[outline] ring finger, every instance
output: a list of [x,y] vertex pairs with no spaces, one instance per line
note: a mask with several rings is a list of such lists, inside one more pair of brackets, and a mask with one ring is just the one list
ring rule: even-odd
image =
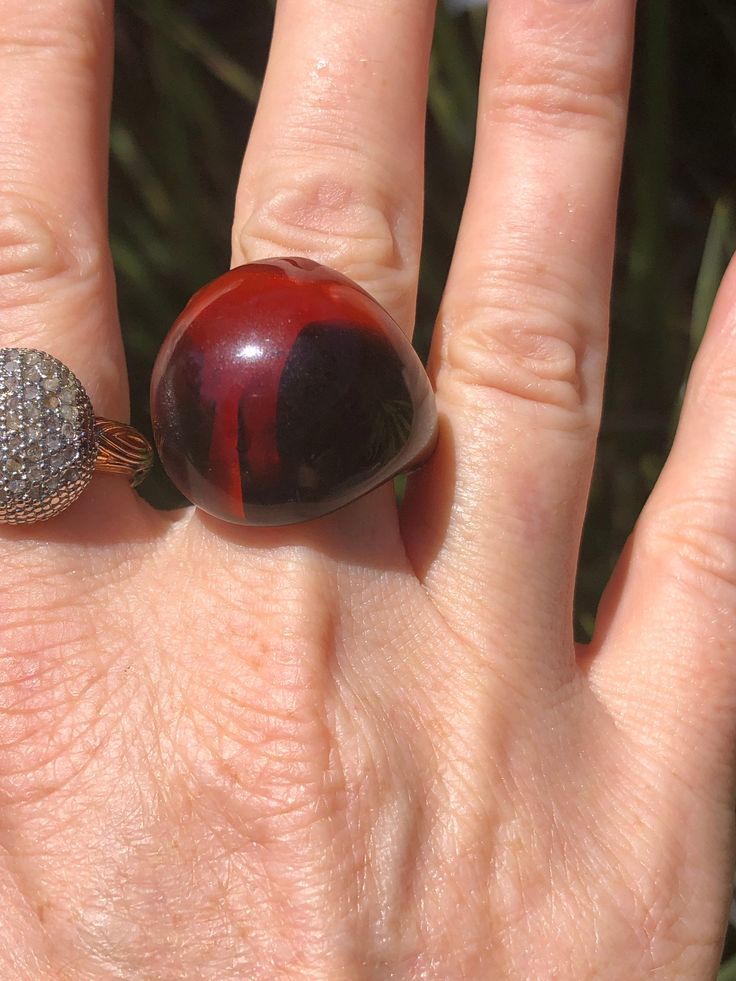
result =
[[556,690],[573,669],[572,590],[600,411],[619,173],[624,134],[633,31],[634,0],[531,0],[521,5],[511,0],[498,0],[490,6],[473,177],[433,352],[439,409],[446,422],[437,455],[411,484],[403,519],[409,550],[426,585],[450,622],[485,654],[492,648],[496,667]]

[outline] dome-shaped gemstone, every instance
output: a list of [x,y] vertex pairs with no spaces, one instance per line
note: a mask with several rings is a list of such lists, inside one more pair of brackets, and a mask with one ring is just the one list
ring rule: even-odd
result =
[[436,438],[434,396],[419,358],[397,324],[377,302],[349,279],[308,259],[270,259],[235,268],[199,291],[188,304],[164,342],[154,367],[151,396],[155,440],[164,466],[177,488],[198,507],[228,521],[253,525],[280,525],[308,520],[333,511],[429,457]]

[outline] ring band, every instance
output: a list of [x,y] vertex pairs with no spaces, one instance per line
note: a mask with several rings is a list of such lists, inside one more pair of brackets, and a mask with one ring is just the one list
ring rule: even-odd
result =
[[130,425],[102,417],[96,417],[95,428],[98,451],[95,463],[95,471],[104,472],[126,476],[134,489],[146,478],[153,464],[153,449],[149,442],[140,432]]
[[80,496],[96,470],[125,475],[133,487],[145,478],[153,463],[153,451],[145,437],[130,425],[95,416],[90,399],[81,383],[66,365],[46,352],[23,348],[0,348],[0,523],[27,524],[53,517],[66,509]]
[[282,525],[311,520],[342,507],[402,473],[415,469],[431,456],[437,437],[437,416],[431,382],[409,340],[386,310],[361,287],[336,271],[303,258],[276,258],[243,265],[227,272],[195,294],[166,337],[153,369],[151,405],[154,436],[164,468],[183,495],[206,512],[229,522],[251,525]]

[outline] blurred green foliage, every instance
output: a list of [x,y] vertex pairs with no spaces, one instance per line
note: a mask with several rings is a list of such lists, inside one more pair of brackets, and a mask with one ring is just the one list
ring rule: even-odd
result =
[[[612,312],[613,327],[605,406],[595,478],[583,544],[576,611],[578,635],[589,636],[602,588],[664,461],[673,434],[687,372],[700,339],[720,276],[736,245],[734,166],[736,159],[736,11],[731,0],[708,0],[696,5],[679,0],[650,0],[641,6],[629,135],[625,159]],[[119,0],[118,43],[111,149],[111,234],[119,281],[119,299],[131,373],[134,421],[148,429],[147,382],[160,339],[193,291],[228,267],[232,198],[267,56],[273,10],[271,0],[252,0],[235,15],[228,0]],[[455,17],[440,4],[432,65],[428,120],[426,228],[416,345],[426,355],[443,280],[450,260],[471,162],[484,12],[478,9]],[[176,504],[176,496],[159,469],[147,492],[160,505]],[[736,977],[736,961],[725,967],[723,977]],[[736,953],[729,937],[727,955]]]

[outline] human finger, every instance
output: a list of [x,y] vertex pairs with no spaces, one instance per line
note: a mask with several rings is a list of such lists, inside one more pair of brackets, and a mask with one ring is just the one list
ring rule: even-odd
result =
[[719,793],[731,808],[733,739],[736,735],[736,638],[733,631],[736,612],[736,510],[733,490],[736,485],[736,265],[733,261],[720,290],[701,349],[693,367],[674,446],[603,598],[589,655],[591,681],[628,730],[636,735],[692,788],[708,794]]
[[112,266],[107,240],[106,198],[108,127],[113,37],[113,5],[111,0],[5,0],[0,7],[0,90],[4,94],[0,122],[0,346],[41,348],[60,358],[80,377],[99,413],[123,418],[127,412],[127,383],[116,311]]
[[279,0],[272,47],[262,95],[244,161],[235,207],[233,264],[280,255],[298,255],[320,261],[351,277],[376,297],[407,332],[412,328],[421,240],[425,103],[434,10],[433,0],[364,0],[360,3],[343,0]]
[[571,609],[575,567],[600,415],[618,187],[625,128],[634,20],[634,0],[534,0],[522,5],[510,0],[490,4],[481,88],[477,147],[468,198],[432,354],[442,428],[437,455],[411,482],[402,518],[405,537],[416,568],[448,622],[483,651],[505,658],[512,671],[554,686],[574,668]]

